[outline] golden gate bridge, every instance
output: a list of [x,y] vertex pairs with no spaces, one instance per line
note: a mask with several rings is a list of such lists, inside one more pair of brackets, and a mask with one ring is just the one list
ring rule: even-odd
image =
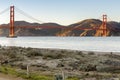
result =
[[[13,38],[17,36],[16,34],[15,36],[15,27],[16,29],[19,28],[33,28],[36,29],[34,28],[48,29],[55,29],[53,28],[63,29],[63,30],[67,28],[64,26],[25,26],[27,25],[23,26],[16,26],[14,25],[15,21],[15,6],[10,6],[10,17],[10,21],[9,26],[0,26],[0,28],[8,28],[9,29],[9,33],[8,37]],[[73,30],[96,30],[100,31],[99,34],[104,37],[108,36],[107,35],[107,30],[108,32],[107,27],[107,15],[103,15],[102,23],[101,26],[103,27],[89,28],[82,28],[84,27],[80,28],[68,28],[66,29]],[[30,17],[35,20],[40,21],[28,15],[23,12],[23,14],[24,14],[29,17]],[[9,9],[5,10],[4,9],[3,13],[8,10],[9,10]]]

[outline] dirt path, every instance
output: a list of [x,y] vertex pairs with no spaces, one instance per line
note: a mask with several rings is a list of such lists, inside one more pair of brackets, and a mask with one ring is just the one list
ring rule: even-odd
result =
[[0,78],[0,80],[8,80],[10,79]]
[[17,77],[15,77],[13,76],[0,73],[0,80],[24,80],[24,79]]

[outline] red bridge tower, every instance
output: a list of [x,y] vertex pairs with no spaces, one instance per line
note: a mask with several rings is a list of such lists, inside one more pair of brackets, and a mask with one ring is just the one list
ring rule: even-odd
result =
[[14,6],[10,6],[10,23],[9,28],[10,26],[9,33],[9,37],[13,38],[16,37],[14,33]]
[[107,35],[107,15],[103,15],[103,20],[102,24],[103,30],[103,37],[106,37]]

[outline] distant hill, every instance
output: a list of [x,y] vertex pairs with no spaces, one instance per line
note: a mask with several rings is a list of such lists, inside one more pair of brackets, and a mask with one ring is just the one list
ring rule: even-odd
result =
[[94,36],[96,31],[94,30],[80,30],[75,28],[91,28],[98,27],[103,23],[99,20],[95,19],[88,19],[84,20],[80,22],[75,23],[70,25],[64,30],[57,35],[64,36]]
[[108,22],[111,33],[109,34],[112,36],[120,36],[120,23],[118,22],[110,21],[112,22]]
[[[102,23],[102,21],[97,19],[88,19],[81,21],[67,26],[63,26],[59,24],[53,23],[45,23],[41,24],[37,23],[31,23],[24,21],[15,21],[15,26],[45,26],[56,27],[51,29],[39,28],[41,29],[36,28],[32,29],[34,28],[21,28],[15,29],[15,34],[18,36],[100,36],[101,30],[92,30],[92,29],[90,30],[89,28],[100,28]],[[108,31],[107,35],[110,36],[120,36],[120,23],[118,22],[110,21],[112,22],[108,22],[107,25],[107,30],[108,28],[107,33]],[[9,32],[9,29],[3,28],[1,28],[0,31],[0,36],[7,36]],[[7,26],[10,24],[3,24],[1,25],[0,26]],[[86,28],[85,30],[81,30],[81,28]],[[59,28],[60,26],[61,28],[61,29]],[[87,29],[88,28],[88,31]]]
[[[98,36],[102,35],[100,33],[103,31],[101,30],[95,30],[97,29],[93,30],[92,29],[90,30],[88,29],[93,28],[101,28],[102,26],[101,27],[102,21],[101,20],[95,19],[87,19],[70,25],[68,26],[63,30],[56,35],[61,36]],[[120,36],[120,23],[111,21],[112,22],[108,22],[107,25],[107,35],[110,36]],[[86,28],[86,30],[79,30],[79,27],[81,29],[82,28]]]

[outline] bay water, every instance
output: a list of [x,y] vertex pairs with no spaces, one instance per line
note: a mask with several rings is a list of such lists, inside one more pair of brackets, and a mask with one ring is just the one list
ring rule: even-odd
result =
[[108,52],[120,52],[120,37],[20,37],[14,38],[0,37],[0,45],[5,46],[14,46],[25,47],[40,48],[45,48],[60,49],[67,49],[74,50],[89,51],[93,51]]

